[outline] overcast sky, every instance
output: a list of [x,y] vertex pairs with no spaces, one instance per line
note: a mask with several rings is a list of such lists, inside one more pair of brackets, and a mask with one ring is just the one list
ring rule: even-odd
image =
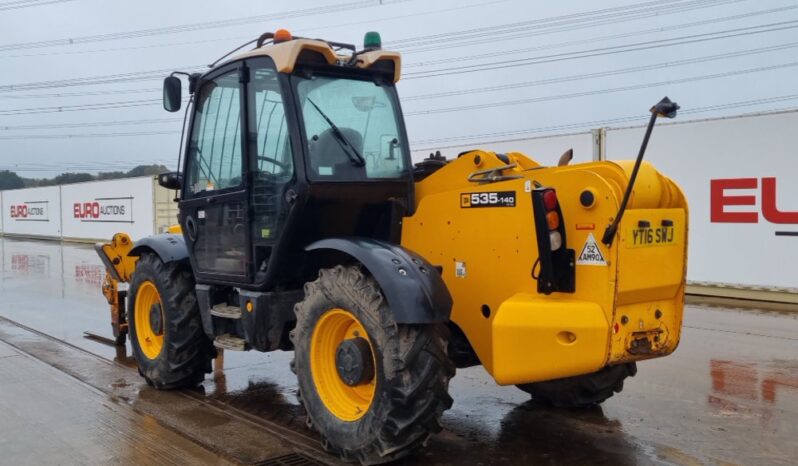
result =
[[[403,52],[403,80],[398,84],[413,149],[430,149],[472,143],[489,148],[492,141],[578,131],[601,126],[623,126],[645,122],[646,109],[666,94],[682,106],[684,120],[796,107],[798,103],[798,2],[783,0],[631,0],[536,2],[525,0],[411,0],[357,1],[296,0],[291,2],[227,0],[223,2],[198,1],[0,0],[0,169],[12,169],[27,177],[46,177],[65,171],[125,170],[143,162],[175,166],[180,135],[180,117],[163,111],[160,102],[162,70],[188,69],[210,63],[230,49],[266,31],[284,27],[299,35],[360,44],[366,30],[380,31],[385,47]],[[135,78],[102,84],[64,86],[66,80],[131,74]]]

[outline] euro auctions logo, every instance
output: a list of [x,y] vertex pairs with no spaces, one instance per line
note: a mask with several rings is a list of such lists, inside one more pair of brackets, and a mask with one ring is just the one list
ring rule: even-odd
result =
[[[798,225],[798,210],[779,209],[777,202],[777,184],[775,176],[764,178],[748,178],[714,179],[710,181],[710,222],[717,223],[760,224],[760,213],[765,222],[778,225]],[[798,237],[798,231],[790,230],[775,231],[775,237]],[[795,198],[783,195],[779,198],[784,202],[791,203],[792,209],[798,208],[795,202]]]
[[[780,210],[777,205],[777,182],[775,177],[759,178],[714,179],[710,181],[710,218],[712,223],[760,223],[760,212],[765,221],[775,224],[798,224],[798,211]],[[785,201],[792,201],[793,208],[798,208],[795,199],[790,199],[785,196]],[[727,209],[728,206],[744,206],[732,209]],[[755,208],[759,203],[759,211]]]
[[73,218],[80,220],[82,222],[100,222],[123,223],[132,223],[132,205],[133,197],[118,197],[114,198],[97,198],[87,201],[73,203]]
[[28,201],[22,203],[12,204],[10,207],[10,218],[16,221],[49,221],[48,201]]

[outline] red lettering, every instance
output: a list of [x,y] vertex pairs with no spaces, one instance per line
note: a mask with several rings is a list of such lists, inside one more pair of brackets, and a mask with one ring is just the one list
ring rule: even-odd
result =
[[87,202],[83,203],[75,203],[73,206],[73,214],[75,218],[100,218],[100,206],[99,202]]
[[12,205],[10,214],[11,218],[27,218],[28,212],[26,203],[21,205]]
[[736,179],[725,179],[711,180],[710,185],[710,198],[711,204],[710,211],[712,223],[758,223],[758,216],[757,212],[725,212],[724,207],[730,205],[756,205],[756,197],[753,195],[739,196],[728,196],[723,192],[728,189],[756,189],[759,181],[755,178],[738,178]]
[[770,178],[762,178],[762,212],[765,219],[772,223],[781,224],[798,224],[798,212],[783,212],[778,209],[776,203],[776,177]]

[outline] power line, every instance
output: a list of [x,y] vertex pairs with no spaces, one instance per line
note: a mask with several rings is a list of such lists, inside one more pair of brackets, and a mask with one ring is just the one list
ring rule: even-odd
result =
[[[113,47],[100,49],[36,53],[13,55],[0,55],[0,59],[15,58],[36,57],[58,55],[77,55],[93,53],[111,52],[157,48],[190,45],[194,45],[206,43],[237,41],[247,39],[251,39],[253,35],[239,35],[230,37],[204,39],[198,40],[155,44],[120,47]],[[369,24],[388,21],[395,21],[399,19],[404,19],[421,16],[425,16],[454,11],[486,6],[505,2],[509,0],[492,0],[494,1],[481,2],[453,7],[439,9],[401,15],[392,15],[386,18],[369,19]],[[327,24],[309,29],[313,31],[351,26],[361,26],[363,21],[332,24]],[[306,29],[299,29],[293,32],[298,32],[302,33]]]
[[767,33],[798,28],[798,20],[787,21],[707,33],[689,35],[672,38],[648,41],[571,52],[510,60],[505,60],[482,64],[459,66],[404,74],[404,79],[416,79],[422,77],[433,77],[482,71],[502,69],[511,67],[524,66],[609,55],[661,48],[738,37]]
[[127,126],[138,125],[157,124],[172,123],[176,124],[182,122],[182,118],[163,118],[159,119],[150,119],[128,120],[100,122],[66,123],[45,124],[33,125],[18,125],[6,126],[0,125],[0,132],[5,131],[32,130],[62,129],[71,128],[97,127],[116,126]]
[[[798,61],[776,65],[744,69],[678,79],[581,92],[505,101],[476,104],[407,112],[405,116],[413,116],[491,108],[532,103],[610,93],[691,82],[788,68],[798,66]],[[663,65],[650,65],[610,71],[569,76],[536,81],[460,91],[424,95],[403,99],[404,101],[425,100],[436,97],[479,92],[510,89],[520,87],[550,84],[592,77],[616,75],[625,72],[655,69]],[[152,105],[159,102],[159,98],[140,100],[44,107],[22,109],[0,110],[0,116],[52,113],[92,110],[101,110]],[[700,59],[688,59],[674,62],[678,65],[712,59],[727,58],[733,56],[739,56],[756,52],[778,50],[787,46],[796,47],[798,43],[791,43],[778,46],[766,47],[738,52],[714,55]],[[36,128],[43,129],[76,127],[69,124],[53,125],[33,125],[24,127],[0,126],[0,129],[29,129]],[[148,122],[178,121],[175,119],[158,119],[154,120],[138,120],[134,123],[126,124],[144,124]],[[113,125],[106,123],[90,123],[85,125],[92,126]]]
[[[449,107],[411,112],[406,112],[404,116],[414,116],[485,109],[507,106],[518,105],[612,93],[705,80],[717,79],[727,77],[788,68],[798,66],[798,61],[783,64],[745,69],[678,79],[581,92],[522,99],[515,99],[507,101]],[[100,110],[151,105],[161,101],[157,100],[148,100],[128,101],[53,107],[43,107],[27,109],[0,110],[0,115],[10,115],[56,113],[89,110]],[[75,135],[47,135],[40,138],[79,137]],[[4,136],[0,139],[16,139],[25,138],[31,136]],[[135,135],[166,134],[163,132],[140,132]]]
[[[619,123],[644,118],[645,116],[636,115],[636,116],[625,117],[570,124],[566,124],[528,129],[490,133],[474,134],[433,139],[425,139],[413,141],[414,144],[427,144],[494,137],[511,136],[521,134],[529,134],[543,132],[549,132]],[[24,135],[0,136],[0,140],[39,139],[74,139],[104,137],[145,136],[158,135],[179,135],[180,131],[141,131],[137,132],[126,132],[74,134],[36,135]],[[794,100],[798,100],[798,94],[751,100],[682,110],[681,115],[707,112],[717,110],[723,110]],[[416,149],[420,151],[429,149]]]
[[162,101],[159,99],[143,99],[139,100],[97,103],[91,104],[82,104],[31,108],[21,109],[0,110],[0,116],[23,115],[33,114],[56,113],[91,110],[101,110],[123,108],[145,106],[149,106]]
[[40,135],[33,136],[29,135],[22,135],[0,136],[0,140],[8,140],[29,139],[33,138],[38,139],[81,139],[90,138],[113,137],[142,136],[165,135],[179,135],[181,131],[167,130],[163,130],[161,131],[149,131],[127,132],[99,133],[58,134]]
[[46,98],[79,97],[87,96],[108,95],[139,93],[150,93],[161,92],[163,88],[139,88],[137,89],[125,89],[98,91],[68,92],[49,93],[37,94],[22,94],[4,95],[0,94],[0,99],[23,99]]
[[[476,93],[506,90],[517,88],[553,84],[577,80],[610,76],[625,73],[644,71],[670,66],[677,66],[779,50],[798,46],[798,42],[784,44],[681,60],[673,62],[559,77],[527,82],[412,96],[406,97],[402,101],[428,100],[434,98]],[[497,107],[510,105],[534,103],[559,99],[579,97],[702,80],[714,79],[742,74],[793,67],[794,63],[754,68],[688,78],[614,88],[525,99],[445,108],[422,111],[408,112],[408,116]],[[61,106],[6,110],[0,110],[0,115],[54,113],[84,110],[97,110],[149,105],[160,101],[156,99],[149,100],[113,102],[94,104],[84,104],[73,106]],[[64,128],[149,124],[177,122],[181,120],[168,118],[166,119],[143,119],[130,121],[14,126],[0,126],[4,130],[55,129]]]
[[[111,75],[77,78],[62,80],[28,83],[22,83],[10,85],[0,85],[0,93],[13,91],[39,89],[47,89],[57,87],[107,84],[139,80],[145,80],[159,78],[165,74],[171,72],[174,68]],[[426,71],[415,73],[405,73],[405,79],[414,79],[414,75],[426,74],[439,72],[443,73],[447,71],[453,71],[468,67],[462,67],[448,68],[430,71]],[[180,67],[184,69],[197,70],[205,68],[199,65]],[[730,31],[721,31],[719,32],[704,34],[707,35],[725,33]],[[769,25],[752,26],[752,28],[762,28]],[[635,44],[628,44],[620,47],[628,47]],[[478,71],[482,71],[481,70],[467,70],[463,72]],[[546,58],[544,57],[536,57],[531,60]],[[666,39],[662,41],[681,39],[675,38],[673,39]],[[696,36],[683,36],[686,37],[698,37]],[[570,52],[573,54],[578,52]],[[412,38],[406,40],[412,40]]]
[[[474,60],[486,58],[493,58],[504,55],[516,55],[522,53],[553,49],[585,44],[590,44],[599,41],[610,40],[664,32],[666,28],[658,27],[624,33],[592,37],[584,39],[541,45],[529,48],[492,50],[491,52],[482,54],[471,54],[463,56],[452,57],[425,62],[419,62],[403,63],[403,69],[427,66],[433,64],[439,64]],[[671,32],[675,30],[739,20],[764,15],[768,15],[798,9],[798,4],[784,7],[761,10],[728,16],[668,26],[666,31]]]
[[676,5],[666,5],[661,9],[652,8],[648,11],[636,12],[624,15],[614,14],[577,21],[568,21],[550,24],[546,24],[536,27],[517,26],[513,23],[494,29],[486,28],[482,31],[477,31],[469,33],[456,32],[460,35],[443,40],[425,40],[428,38],[421,36],[416,44],[404,45],[399,48],[405,53],[435,51],[450,48],[464,48],[471,45],[482,45],[499,41],[507,41],[520,38],[552,34],[562,32],[571,33],[576,30],[616,24],[677,13],[734,3],[738,3],[745,0],[701,0],[692,4]]
[[20,1],[15,1],[0,3],[0,11],[3,11],[19,9],[48,5],[53,4],[69,2],[74,0],[18,0]]
[[[798,28],[798,20],[780,22],[677,37],[665,39],[632,43],[622,45],[533,57],[462,66],[451,67],[405,74],[404,79],[417,79],[421,77],[435,77],[447,75],[501,69],[517,66],[524,66],[609,55],[717,40]],[[27,90],[114,83],[158,78],[174,69],[160,69],[147,71],[39,82],[4,85],[0,86],[0,93]],[[198,66],[181,67],[190,70],[198,69]]]
[[777,51],[798,47],[798,42],[792,42],[773,46],[756,48],[733,52],[705,56],[640,66],[623,68],[605,71],[562,76],[531,81],[513,83],[434,93],[413,95],[401,98],[403,102],[415,101],[480,93],[500,91],[575,81],[580,80],[614,76],[618,75],[694,64]]
[[660,15],[672,12],[680,12],[685,8],[713,6],[718,4],[735,3],[746,0],[671,0],[667,1],[651,1],[618,7],[588,11],[565,15],[535,19],[436,34],[429,34],[386,42],[387,46],[414,47],[430,44],[440,45],[449,43],[452,39],[465,40],[476,38],[489,37],[494,38],[498,35],[513,33],[519,31],[531,32],[554,27],[568,26],[573,27],[580,23],[592,24],[599,23],[605,19],[628,21],[627,15],[638,20],[637,15],[643,13]]
[[[644,121],[651,115],[635,115],[624,117],[568,124],[562,124],[558,125],[517,130],[455,136],[443,138],[437,138],[416,140],[413,144],[433,144],[480,139],[501,138],[539,133],[546,133],[558,131],[600,127],[608,125],[636,121]],[[727,110],[787,101],[798,100],[798,94],[791,94],[782,96],[758,99],[686,109],[679,110],[681,115],[697,114],[720,110]],[[433,150],[441,147],[428,147],[414,150],[422,151]],[[507,142],[505,140],[491,142]],[[775,111],[784,109],[771,109]]]
[[[274,20],[332,13],[353,9],[357,9],[378,6],[371,0],[298,10],[280,13],[212,21],[182,25],[77,37],[0,45],[0,51],[9,51],[118,40],[144,37],[242,25]],[[634,12],[654,5],[653,14],[661,14],[665,11],[684,5],[699,4],[697,5],[737,2],[746,0],[659,0],[607,9],[590,11],[568,15],[532,20],[523,26],[535,23],[544,23],[576,17],[582,21],[589,21],[592,16],[599,14],[611,14],[616,16],[626,10]],[[417,41],[441,35],[429,35],[415,38],[404,39],[404,41]],[[515,27],[519,27],[522,23],[512,23]],[[493,27],[494,31],[503,27]]]
[[[47,81],[23,83],[7,85],[0,85],[0,93],[24,90],[46,89],[64,87],[114,83],[160,78],[167,74],[172,72],[175,68],[164,69],[115,74]],[[199,68],[196,66],[191,66],[182,68],[192,70]]]
[[506,101],[467,105],[409,112],[405,113],[406,116],[426,115],[443,113],[468,111],[534,103],[612,93],[685,83],[705,80],[709,80],[754,73],[788,68],[798,66],[798,61],[783,64],[745,69],[677,79],[610,88],[581,92],[522,99],[517,99]]
[[317,7],[278,13],[243,17],[205,22],[121,32],[101,34],[77,37],[0,45],[0,51],[9,51],[88,43],[137,38],[210,29],[229,27],[304,16],[327,14],[379,5],[372,0]]

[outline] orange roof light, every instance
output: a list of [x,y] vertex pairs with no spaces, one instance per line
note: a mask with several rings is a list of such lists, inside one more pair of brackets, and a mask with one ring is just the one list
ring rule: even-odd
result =
[[291,34],[288,30],[284,29],[278,29],[274,34],[274,43],[278,43],[292,40],[293,38]]

